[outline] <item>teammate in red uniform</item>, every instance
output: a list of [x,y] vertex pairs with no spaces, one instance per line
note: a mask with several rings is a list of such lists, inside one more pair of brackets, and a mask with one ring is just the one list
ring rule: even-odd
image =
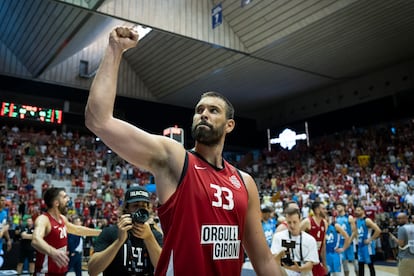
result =
[[326,263],[326,251],[325,236],[328,224],[326,220],[324,219],[326,216],[325,212],[326,210],[325,204],[319,201],[312,202],[312,209],[314,215],[304,219],[301,224],[301,229],[307,232],[314,237],[317,243],[318,252],[320,260],[320,263],[314,266],[313,267],[312,272],[314,276],[324,276],[327,274]]
[[98,236],[102,230],[93,229],[81,226],[77,226],[69,222],[65,216],[67,212],[67,204],[70,199],[63,188],[57,188],[53,187],[45,191],[44,196],[44,200],[47,206],[48,210],[37,218],[35,222],[35,228],[33,234],[32,245],[37,251],[36,255],[35,270],[35,275],[65,275],[67,271],[69,259],[67,249],[67,232],[79,236]]
[[188,153],[181,144],[172,139],[159,135],[153,135],[126,122],[113,117],[113,110],[116,93],[118,69],[122,59],[122,54],[125,50],[135,47],[138,41],[138,34],[132,28],[116,27],[110,34],[109,43],[97,74],[91,87],[85,114],[86,126],[98,136],[103,142],[124,159],[135,166],[147,170],[154,175],[159,200],[162,205],[159,210],[159,214],[164,235],[164,244],[155,275],[240,275],[245,249],[258,275],[280,275],[280,267],[273,258],[262,231],[260,204],[256,184],[251,176],[238,170],[225,161],[222,156],[225,138],[235,127],[234,110],[230,102],[220,94],[212,92],[203,94],[196,106],[193,118],[192,133],[196,142],[194,151]]

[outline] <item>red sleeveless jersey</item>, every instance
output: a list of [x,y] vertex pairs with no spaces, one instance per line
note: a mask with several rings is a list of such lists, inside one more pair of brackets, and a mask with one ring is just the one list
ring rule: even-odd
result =
[[175,193],[170,197],[166,203],[159,207],[158,212],[164,234],[164,244],[155,275],[240,275],[244,259],[241,241],[244,233],[244,227],[248,205],[248,193],[243,181],[240,176],[238,170],[225,161],[223,170],[215,168],[194,153],[189,152],[186,156],[182,179]]
[[[43,239],[51,246],[59,250],[67,252],[67,233],[65,224],[63,218],[61,218],[61,223],[55,220],[49,213],[45,212],[44,215],[48,217],[51,225],[51,231]],[[43,254],[37,250],[36,252],[35,272],[43,273],[47,275],[49,274],[58,275],[63,275],[67,272],[68,268],[67,266],[63,267],[58,267],[54,260],[47,255]]]
[[[326,228],[324,220],[321,220],[320,224],[319,226],[313,218],[314,217],[309,217],[309,218],[311,229],[309,230],[309,234],[314,237],[317,243],[318,253],[320,259],[322,246],[324,241],[326,232]],[[316,276],[325,276],[326,274],[325,270],[323,267],[321,262],[318,264],[313,266],[312,271],[313,275]]]

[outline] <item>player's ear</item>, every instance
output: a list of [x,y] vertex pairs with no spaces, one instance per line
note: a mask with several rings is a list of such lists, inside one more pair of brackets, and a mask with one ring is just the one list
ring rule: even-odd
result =
[[234,130],[235,124],[235,120],[233,119],[228,119],[226,125],[226,133],[228,133],[232,132],[233,128]]

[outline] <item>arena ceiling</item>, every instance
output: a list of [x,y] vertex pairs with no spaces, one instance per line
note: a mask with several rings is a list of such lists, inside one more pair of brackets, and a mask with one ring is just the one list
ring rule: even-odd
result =
[[[233,102],[239,116],[256,119],[260,128],[278,125],[381,98],[412,89],[413,84],[414,30],[414,1],[406,0],[381,1],[375,0],[254,0],[250,1],[230,0],[71,0],[63,1],[41,0],[1,0],[0,5],[0,71],[1,75],[78,88],[88,90],[102,56],[109,30],[118,25],[151,27],[152,31],[140,41],[138,47],[125,53],[120,75],[118,94],[126,97],[191,108],[203,91],[215,90],[224,94]],[[212,28],[213,16],[222,19],[221,24]],[[221,14],[217,7],[221,3]]]

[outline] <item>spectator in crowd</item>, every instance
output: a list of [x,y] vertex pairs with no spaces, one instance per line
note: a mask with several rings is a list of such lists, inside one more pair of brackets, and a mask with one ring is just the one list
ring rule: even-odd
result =
[[414,187],[412,188],[410,188],[408,194],[405,194],[404,199],[404,203],[406,203],[408,208],[410,209],[414,207]]
[[[366,214],[382,228],[381,243],[377,244],[378,253],[384,252],[388,262],[393,262],[398,254],[398,247],[394,240],[389,240],[387,230],[397,236],[397,231],[394,221],[397,214],[403,210],[410,217],[414,212],[414,207],[412,197],[414,162],[412,146],[414,142],[414,122],[408,118],[400,121],[386,122],[376,125],[346,129],[334,134],[328,134],[321,137],[312,136],[309,147],[300,141],[290,152],[277,147],[249,152],[244,156],[232,157],[235,153],[227,151],[225,156],[240,168],[252,174],[260,185],[259,191],[263,198],[261,203],[275,210],[280,222],[282,222],[283,205],[290,200],[296,199],[303,213],[303,217],[307,216],[307,206],[319,198],[325,198],[328,207],[333,207],[333,202],[340,200],[346,204],[346,213],[353,216],[355,207],[361,203],[365,207],[373,206],[372,210],[366,210]],[[7,189],[7,170],[15,172],[11,180],[13,188],[17,188],[17,194],[12,190],[8,195],[8,214],[18,219],[13,210],[18,210],[23,216],[23,222],[28,217],[35,219],[46,206],[39,196],[42,189],[40,185],[47,182],[51,186],[61,175],[64,179],[65,167],[70,166],[70,179],[84,183],[86,190],[90,187],[89,193],[82,193],[77,184],[73,187],[67,186],[74,194],[80,194],[77,215],[87,215],[83,220],[88,221],[95,218],[99,221],[106,220],[108,224],[116,223],[114,213],[120,201],[118,191],[135,183],[143,186],[151,176],[149,172],[141,170],[114,153],[108,154],[107,147],[88,132],[75,134],[70,138],[70,132],[45,129],[36,129],[31,126],[25,126],[25,122],[21,121],[18,132],[14,132],[6,125],[2,127],[0,134],[0,153],[4,161],[0,167],[0,181]],[[108,205],[103,206],[104,194],[109,184],[113,187],[114,193]],[[396,133],[390,136],[389,124],[398,125]],[[369,163],[363,164],[359,162],[359,155],[368,156]],[[357,187],[360,183],[369,185],[361,190]],[[96,198],[96,209],[93,213],[94,198]],[[284,224],[279,222],[279,227],[286,228]],[[90,206],[83,203],[89,200]],[[119,177],[119,165],[122,169]],[[367,196],[362,196],[364,190]]]
[[[163,230],[165,234],[163,249],[157,265],[157,274],[165,274],[169,270],[178,275],[184,273],[188,275],[205,274],[240,274],[244,258],[242,244],[258,274],[280,274],[280,268],[274,260],[265,239],[260,222],[260,203],[256,184],[251,176],[238,170],[222,158],[225,138],[235,128],[234,109],[229,101],[223,96],[214,92],[208,92],[202,95],[196,106],[193,118],[192,133],[196,143],[193,151],[187,152],[180,143],[160,135],[153,135],[126,122],[113,117],[113,109],[116,93],[118,71],[123,52],[130,48],[135,47],[138,41],[138,35],[132,28],[116,27],[110,34],[109,43],[97,74],[92,84],[85,112],[86,126],[98,136],[113,150],[128,162],[151,172],[154,176],[159,200],[162,205],[158,209]],[[225,231],[233,234],[225,237],[210,235],[217,231]],[[235,246],[237,250],[226,251],[218,250],[223,243],[227,246]],[[188,265],[188,253],[193,254],[192,265]],[[203,212],[208,207],[212,212]],[[176,237],[182,236],[183,240]]]
[[21,239],[20,241],[20,245],[18,262],[16,270],[19,275],[22,274],[23,266],[26,260],[29,265],[29,274],[33,276],[35,264],[35,251],[31,244],[34,227],[34,224],[32,218],[28,218],[25,225],[21,225],[21,229],[19,234]]
[[47,211],[35,220],[35,228],[33,232],[32,245],[36,250],[35,273],[51,274],[56,275],[65,275],[68,269],[69,258],[67,248],[67,233],[83,236],[97,236],[102,231],[75,225],[69,222],[65,216],[67,212],[67,206],[69,198],[64,189],[52,187],[45,191],[44,196],[44,200],[47,206]]
[[127,190],[122,214],[117,225],[105,228],[96,240],[94,248],[95,252],[91,257],[88,263],[89,275],[97,275],[102,272],[107,276],[119,274],[124,275],[153,275],[161,253],[161,249],[163,241],[163,235],[157,228],[150,214],[150,197],[148,192],[144,187],[136,186]]
[[272,210],[268,207],[264,207],[261,209],[262,215],[262,219],[261,221],[263,230],[265,234],[266,239],[269,246],[270,247],[271,245],[273,236],[276,230],[276,225],[277,225],[276,221],[274,217],[272,217]]
[[272,241],[271,250],[274,255],[276,260],[280,261],[287,274],[290,275],[312,276],[312,267],[319,263],[319,259],[316,241],[311,235],[301,230],[301,217],[300,210],[296,208],[287,208],[285,211],[286,222],[289,228],[276,233],[275,234]]

